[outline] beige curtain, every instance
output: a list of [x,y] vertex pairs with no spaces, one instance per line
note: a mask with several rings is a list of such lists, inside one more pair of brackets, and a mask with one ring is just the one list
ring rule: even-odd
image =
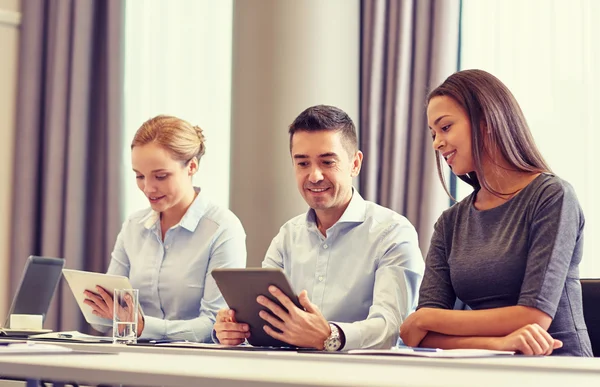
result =
[[361,173],[360,189],[365,198],[395,210],[408,218],[417,229],[421,248],[425,257],[428,249],[434,222],[448,205],[449,201],[438,179],[426,117],[425,101],[427,93],[458,68],[460,0],[363,0],[361,6],[361,78],[360,145],[365,155],[363,169]]
[[[120,169],[122,149],[123,20],[125,4],[120,0],[95,1],[91,0],[23,0],[20,49],[17,109],[17,124],[13,186],[13,240],[10,266],[11,290],[15,289],[26,259],[30,254],[64,257],[68,268],[97,271],[105,271],[121,222],[120,197]],[[64,280],[55,296],[45,324],[45,328],[88,330],[73,297]]]

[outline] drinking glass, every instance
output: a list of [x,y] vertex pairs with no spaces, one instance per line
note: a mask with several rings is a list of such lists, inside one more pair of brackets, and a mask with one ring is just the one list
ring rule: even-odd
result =
[[115,289],[113,296],[114,309],[113,320],[113,344],[128,344],[137,343],[137,330],[139,307],[139,289]]

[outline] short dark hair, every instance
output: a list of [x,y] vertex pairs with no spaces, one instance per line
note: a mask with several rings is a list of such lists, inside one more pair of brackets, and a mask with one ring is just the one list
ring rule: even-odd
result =
[[355,126],[351,118],[342,110],[334,106],[322,105],[317,105],[308,108],[301,113],[293,122],[289,127],[290,143],[290,152],[292,147],[292,140],[295,133],[301,131],[324,131],[328,130],[341,132],[342,140],[349,154],[354,154],[358,149],[358,140]]
[[[520,106],[511,92],[498,78],[482,70],[473,69],[460,71],[451,75],[439,86],[428,94],[427,103],[437,96],[446,96],[451,98],[463,108],[469,118],[471,126],[472,142],[471,149],[474,161],[475,171],[458,177],[469,184],[475,189],[484,188],[496,195],[505,194],[494,190],[483,175],[482,161],[483,153],[495,148],[499,150],[504,159],[508,162],[511,170],[530,173],[551,172],[550,168],[538,150]],[[438,174],[448,194],[442,171],[440,156],[438,150],[436,153]]]

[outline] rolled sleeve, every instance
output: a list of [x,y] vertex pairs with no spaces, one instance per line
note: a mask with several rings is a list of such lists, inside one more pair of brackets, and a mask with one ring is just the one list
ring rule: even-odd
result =
[[397,343],[398,335],[398,330],[404,318],[416,308],[418,290],[423,276],[424,266],[422,255],[418,246],[417,234],[411,224],[395,224],[383,235],[380,245],[382,250],[376,273],[373,294],[373,303],[365,320],[349,323],[343,323],[335,322],[342,330],[346,339],[344,350],[362,348],[389,348]]

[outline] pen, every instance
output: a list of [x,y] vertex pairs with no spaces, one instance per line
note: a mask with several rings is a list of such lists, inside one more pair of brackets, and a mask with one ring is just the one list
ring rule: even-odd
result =
[[407,346],[403,347],[393,347],[394,350],[411,350],[415,352],[438,352],[442,350],[438,348],[432,348],[414,347],[410,347]]
[[176,342],[182,340],[173,340],[167,339],[163,339],[161,340],[151,340],[148,342],[154,344],[171,343]]

